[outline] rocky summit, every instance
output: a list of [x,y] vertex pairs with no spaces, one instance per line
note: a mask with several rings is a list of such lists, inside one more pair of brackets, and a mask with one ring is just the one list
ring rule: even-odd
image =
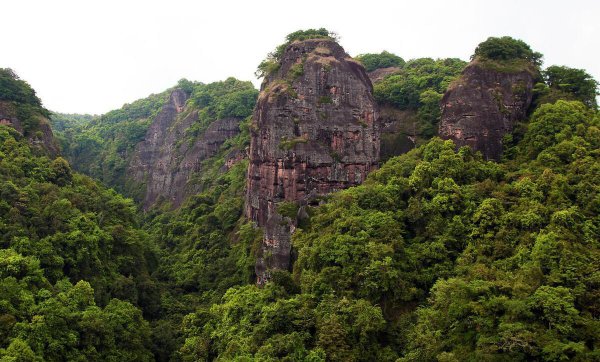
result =
[[[316,203],[319,197],[334,191],[361,184],[369,172],[375,168],[379,159],[380,136],[377,122],[378,110],[372,95],[372,85],[362,65],[355,61],[332,39],[311,39],[292,42],[284,51],[277,70],[266,76],[254,111],[251,129],[250,164],[248,171],[245,214],[264,229],[264,239],[257,256],[256,268],[257,282],[261,284],[269,279],[271,269],[289,269],[291,250],[290,235],[294,231],[298,218],[305,214],[306,204]],[[280,208],[294,202],[295,206],[287,209],[297,210],[297,214],[281,213]]]
[[481,151],[486,159],[500,160],[503,148],[503,136],[512,132],[515,122],[525,119],[532,100],[532,91],[535,77],[534,72],[529,66],[508,68],[501,65],[496,67],[490,66],[489,62],[483,62],[476,59],[465,68],[460,78],[450,86],[441,101],[442,113],[439,129],[439,134],[442,138],[451,139],[459,146],[468,145],[476,151]]

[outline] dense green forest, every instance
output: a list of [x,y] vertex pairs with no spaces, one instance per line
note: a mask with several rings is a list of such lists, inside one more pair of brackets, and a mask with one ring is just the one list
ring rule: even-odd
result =
[[[1,361],[116,360],[152,360],[150,327],[143,314],[152,314],[153,300],[158,299],[158,289],[150,274],[159,261],[156,248],[137,222],[136,206],[133,202],[102,186],[90,178],[73,172],[66,160],[60,157],[52,159],[33,151],[27,139],[13,128],[2,125],[0,131],[0,355]],[[2,100],[11,100],[14,107],[29,110],[41,108],[41,103],[28,84],[11,75],[2,81]],[[11,96],[18,89],[29,97]],[[35,132],[35,124],[31,124],[30,132]]]
[[[560,66],[541,67],[541,56],[522,41],[506,37],[488,39],[477,47],[472,58],[502,70],[525,63],[539,73],[528,118],[521,121],[506,139],[502,162],[485,161],[481,154],[436,137],[440,115],[439,102],[451,82],[457,79],[467,63],[458,59],[405,59],[387,52],[356,56],[369,71],[392,67],[398,68],[374,84],[374,96],[380,105],[417,114],[421,146],[383,162],[362,185],[327,195],[320,206],[311,207],[293,235],[294,269],[274,272],[272,280],[262,287],[254,285],[255,252],[263,234],[242,216],[248,162],[245,158],[229,167],[223,166],[231,152],[244,152],[251,140],[250,119],[258,93],[250,83],[233,79],[207,84],[182,80],[173,88],[100,116],[52,114],[52,126],[62,146],[62,158],[40,154],[22,133],[0,124],[0,361],[380,361],[600,361],[600,116],[596,102],[598,83],[584,70]],[[175,88],[182,89],[189,95],[187,106],[199,115],[182,142],[198,138],[214,120],[226,117],[243,118],[239,134],[222,144],[217,154],[204,161],[202,174],[193,175],[203,191],[189,198],[179,210],[161,204],[145,212],[135,202],[116,192],[128,192],[125,169],[131,153]],[[49,115],[31,87],[9,70],[1,70],[0,99],[18,109]],[[261,77],[274,71],[287,44],[309,38],[338,38],[325,29],[294,32],[258,66]],[[36,132],[34,122],[26,132]]]

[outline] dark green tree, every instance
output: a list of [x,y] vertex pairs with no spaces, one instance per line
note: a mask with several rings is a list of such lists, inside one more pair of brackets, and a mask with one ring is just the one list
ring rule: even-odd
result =
[[382,53],[376,54],[369,53],[367,54],[361,54],[355,57],[355,59],[361,62],[364,66],[367,72],[371,72],[377,69],[383,68],[394,67],[403,67],[406,62],[400,57],[392,53],[385,51],[380,52]]

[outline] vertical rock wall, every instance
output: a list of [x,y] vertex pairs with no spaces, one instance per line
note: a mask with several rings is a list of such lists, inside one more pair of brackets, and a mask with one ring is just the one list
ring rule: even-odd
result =
[[177,89],[171,93],[169,100],[155,118],[149,128],[143,141],[137,145],[128,168],[129,175],[133,181],[144,189],[143,206],[147,209],[159,202],[168,202],[174,207],[179,207],[188,196],[198,192],[197,185],[193,185],[188,182],[193,173],[200,172],[204,160],[217,154],[222,144],[229,138],[235,137],[240,131],[239,127],[240,119],[234,118],[226,118],[213,121],[201,135],[194,139],[192,144],[186,140],[186,131],[198,118],[198,112],[185,104],[189,97],[183,90]]
[[476,151],[481,151],[486,159],[500,160],[503,148],[502,141],[505,134],[512,132],[515,122],[525,118],[532,99],[532,90],[534,82],[534,71],[528,68],[511,70],[490,68],[476,59],[464,70],[459,80],[452,85],[445,94],[441,102],[442,112],[439,133],[442,138],[451,139],[459,146],[469,145]]
[[378,117],[377,107],[372,95],[372,85],[362,66],[350,58],[335,41],[323,39],[312,39],[290,44],[283,54],[279,69],[265,79],[253,116],[245,214],[264,229],[264,239],[257,257],[256,272],[259,285],[269,279],[271,269],[289,269],[291,249],[290,236],[296,226],[296,217],[292,215],[281,215],[277,210],[283,201],[294,202],[300,207],[299,214],[304,214],[304,205],[315,201],[318,196],[362,183],[369,172],[375,168],[379,159],[379,128],[376,122]]

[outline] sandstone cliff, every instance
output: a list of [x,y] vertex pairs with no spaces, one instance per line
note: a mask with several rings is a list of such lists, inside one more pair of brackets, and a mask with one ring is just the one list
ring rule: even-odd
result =
[[295,227],[296,217],[276,212],[283,201],[294,202],[300,207],[299,214],[304,214],[304,204],[314,201],[317,196],[363,183],[367,173],[375,168],[379,159],[379,128],[376,122],[378,117],[377,107],[372,96],[372,85],[362,66],[350,58],[336,42],[326,39],[312,39],[290,44],[283,53],[279,68],[275,73],[266,77],[253,115],[245,214],[265,230],[264,240],[257,256],[256,272],[258,284],[268,280],[271,269],[289,269],[291,252],[290,235]]
[[168,101],[154,119],[147,132],[143,141],[137,145],[128,167],[128,175],[136,185],[142,184],[143,204],[145,210],[159,202],[165,202],[170,203],[172,207],[179,207],[187,197],[199,191],[200,185],[188,182],[194,173],[201,173],[203,161],[217,154],[221,146],[226,140],[235,136],[239,133],[239,118],[228,118],[215,120],[197,137],[190,141],[186,136],[186,131],[198,118],[198,111],[191,106],[185,104],[189,96],[182,89],[176,89],[171,93]]
[[505,134],[512,132],[515,122],[525,118],[532,99],[532,92],[535,76],[535,70],[530,66],[524,66],[508,68],[498,68],[477,59],[467,66],[458,80],[451,85],[441,101],[442,113],[439,130],[440,137],[447,139],[451,139],[459,146],[468,145],[477,151],[481,151],[485,158],[496,160],[500,159],[503,149],[502,140]]

